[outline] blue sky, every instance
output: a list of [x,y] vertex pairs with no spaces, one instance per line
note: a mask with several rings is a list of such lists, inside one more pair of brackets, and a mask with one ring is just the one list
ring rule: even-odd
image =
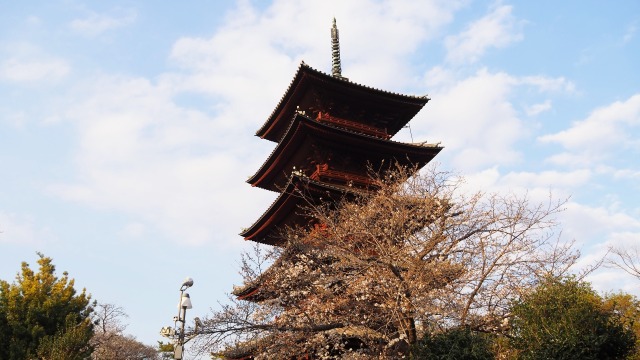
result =
[[[276,195],[245,183],[273,149],[273,144],[253,136],[282,96],[302,60],[321,71],[330,72],[330,25],[335,15],[340,30],[343,72],[353,82],[401,93],[430,96],[431,100],[396,140],[441,142],[445,148],[437,158],[442,167],[466,175],[469,186],[489,191],[527,192],[532,199],[544,201],[551,191],[556,198],[571,197],[561,218],[563,240],[575,240],[583,255],[582,266],[600,258],[608,246],[637,243],[640,238],[640,28],[640,3],[636,1],[500,1],[492,2],[419,0],[151,2],[61,0],[0,3],[0,279],[13,280],[22,260],[35,265],[37,250],[53,258],[60,272],[67,271],[98,300],[122,306],[129,315],[127,331],[150,345],[159,339],[159,329],[172,323],[180,284],[186,275],[194,278],[192,315],[206,314],[239,281],[237,262],[246,244],[237,234],[265,210]],[[602,291],[622,289],[638,294],[638,281],[613,269],[603,269],[589,278]]]

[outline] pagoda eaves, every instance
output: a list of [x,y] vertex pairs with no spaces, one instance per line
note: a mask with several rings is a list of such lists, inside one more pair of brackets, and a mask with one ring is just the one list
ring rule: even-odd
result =
[[307,177],[302,177],[298,175],[292,175],[286,187],[271,205],[256,222],[239,234],[246,239],[261,243],[272,245],[276,245],[282,242],[281,231],[288,226],[292,227],[296,225],[309,224],[313,221],[300,206],[303,202],[308,205],[315,202],[319,203],[330,200],[337,201],[345,197],[354,196],[358,190],[337,186],[315,181]]
[[294,170],[309,176],[313,176],[315,170],[320,166],[326,166],[328,170],[346,171],[345,177],[353,176],[356,183],[366,187],[366,179],[357,180],[362,177],[355,173],[366,174],[368,166],[380,172],[395,162],[405,165],[422,167],[435,157],[443,148],[439,146],[430,144],[413,144],[397,142],[346,130],[327,124],[319,122],[297,112],[284,136],[265,162],[257,172],[246,181],[251,185],[273,191],[281,191],[287,183],[289,176]]
[[303,62],[300,66],[289,87],[268,119],[256,133],[259,137],[279,143],[291,121],[290,115],[297,110],[305,112],[311,116],[315,116],[318,111],[327,112],[333,115],[351,119],[368,125],[384,128],[389,137],[394,135],[412,119],[430,99],[425,96],[413,96],[400,94],[377,89],[352,82],[343,77],[335,77],[312,68]]

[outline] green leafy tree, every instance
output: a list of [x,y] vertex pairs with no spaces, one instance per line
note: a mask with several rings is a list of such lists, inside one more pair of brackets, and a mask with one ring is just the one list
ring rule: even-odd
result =
[[437,334],[426,334],[414,347],[412,354],[415,359],[434,360],[494,360],[495,356],[492,349],[492,341],[495,335],[475,332],[468,327],[459,327]]
[[624,359],[634,350],[635,336],[632,330],[625,326],[619,314],[606,308],[602,298],[585,282],[570,278],[545,278],[533,293],[526,296],[511,309],[514,316],[512,323],[513,339],[512,344],[519,353],[517,358],[530,360],[537,359],[543,360],[556,359],[570,360],[611,359]]
[[174,357],[174,344],[170,342],[166,343],[162,341],[158,341],[158,352],[160,353],[161,359],[173,359]]
[[618,315],[624,327],[632,331],[635,335],[636,339],[635,348],[633,354],[628,357],[628,360],[640,360],[640,300],[633,295],[627,293],[620,292],[608,294],[604,297],[604,305],[605,309]]
[[39,272],[35,273],[26,262],[22,263],[21,272],[17,275],[14,283],[10,284],[0,279],[0,359],[14,360],[33,359],[66,360],[85,359],[93,352],[89,342],[94,333],[90,317],[92,310],[90,297],[84,289],[78,294],[74,288],[74,279],[69,279],[66,271],[61,278],[55,277],[55,267],[52,263],[52,259],[38,253]]

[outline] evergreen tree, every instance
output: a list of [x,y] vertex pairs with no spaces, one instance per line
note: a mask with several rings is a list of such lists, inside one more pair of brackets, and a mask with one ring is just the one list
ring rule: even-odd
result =
[[618,315],[624,327],[634,333],[636,337],[635,349],[632,355],[627,358],[629,360],[640,360],[640,301],[636,296],[622,292],[621,292],[607,294],[604,298],[604,304],[605,310],[616,314]]
[[78,294],[74,287],[74,279],[69,279],[66,271],[61,278],[56,277],[52,259],[38,253],[39,272],[35,273],[26,262],[22,263],[21,272],[17,275],[14,283],[10,284],[0,279],[0,359],[15,360],[31,359],[35,358],[68,360],[85,359],[90,355],[92,350],[89,342],[93,334],[93,326],[90,319],[92,309],[89,296],[84,289]]
[[601,297],[585,282],[579,281],[574,278],[547,278],[530,294],[512,308],[513,316],[513,345],[519,352],[519,359],[540,360],[558,359],[569,360],[624,359],[634,350],[635,336],[632,330],[624,326],[619,314],[606,308]]

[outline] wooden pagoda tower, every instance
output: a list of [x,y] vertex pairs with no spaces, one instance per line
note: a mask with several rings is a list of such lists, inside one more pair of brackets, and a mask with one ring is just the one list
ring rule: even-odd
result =
[[[314,219],[309,218],[301,208],[311,202],[317,205],[342,200],[350,193],[361,191],[375,191],[377,186],[369,175],[371,170],[382,172],[397,164],[421,168],[432,160],[443,148],[435,144],[420,143],[416,144],[393,141],[392,137],[407,124],[430,99],[425,96],[410,96],[380,90],[355,83],[342,76],[341,69],[338,32],[334,18],[332,30],[332,73],[328,74],[314,69],[303,62],[299,67],[291,83],[275,109],[257,132],[256,136],[276,143],[275,148],[264,163],[247,181],[251,185],[279,193],[278,197],[263,214],[252,225],[241,232],[244,239],[275,246],[283,243],[282,230],[288,227],[312,227]],[[279,266],[277,262],[259,278],[234,289],[233,293],[238,299],[257,302],[269,299],[273,295],[261,293],[261,285],[269,281],[269,273]],[[240,346],[227,352],[225,356],[229,359],[253,359],[251,347]]]
[[351,82],[341,74],[338,32],[334,18],[332,33],[332,75],[314,69],[303,62],[286,92],[275,109],[255,135],[276,143],[276,147],[260,168],[248,181],[251,185],[281,193],[261,217],[240,234],[245,239],[276,246],[281,240],[280,233],[285,226],[306,226],[310,222],[299,210],[301,199],[295,190],[303,186],[306,194],[316,201],[330,201],[353,189],[370,189],[374,187],[368,173],[369,169],[383,171],[394,163],[422,167],[434,158],[442,148],[437,145],[424,143],[418,144],[396,142],[390,139],[408,123],[429,100],[427,96],[408,96],[376,89]]

